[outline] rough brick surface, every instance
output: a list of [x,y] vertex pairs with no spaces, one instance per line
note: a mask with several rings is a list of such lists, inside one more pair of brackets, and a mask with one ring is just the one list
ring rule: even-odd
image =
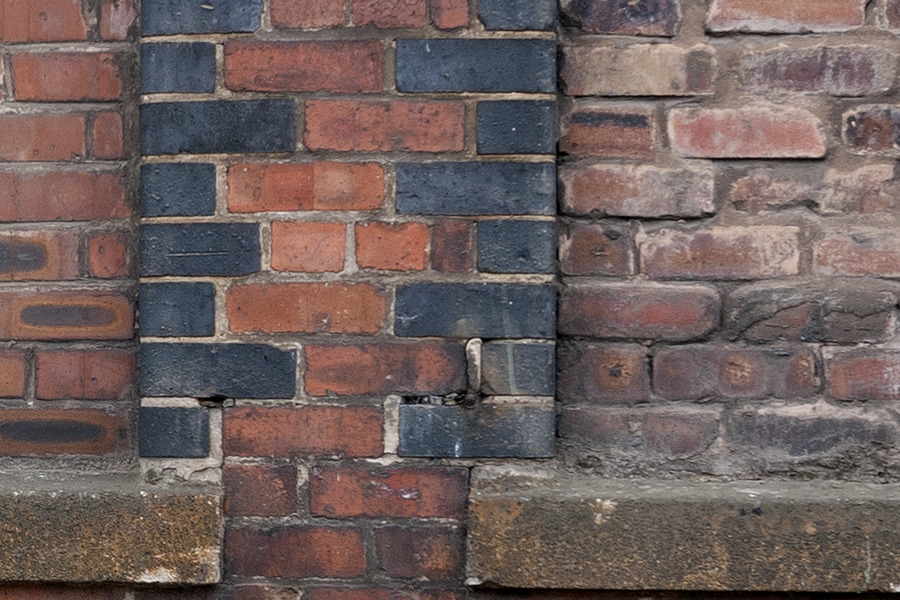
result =
[[675,35],[681,16],[679,0],[664,0],[656,2],[633,3],[628,0],[562,0],[561,7],[564,15],[577,23],[579,29],[591,33],[627,35],[670,36]]
[[115,100],[121,95],[122,84],[117,65],[117,57],[109,53],[82,53],[17,53],[12,56],[12,73],[15,83],[15,96],[17,100],[32,101],[64,101]]
[[273,0],[271,4],[271,16],[273,25],[278,28],[293,28],[314,29],[338,26],[344,22],[344,2],[340,0]]
[[280,577],[357,577],[363,575],[365,570],[365,557],[361,530],[354,528],[343,528],[319,526],[289,526],[270,530],[262,530],[246,528],[233,528],[226,531],[224,544],[226,567],[234,575]]
[[708,26],[712,31],[743,31],[773,33],[816,32],[841,31],[861,26],[865,16],[865,0],[823,0],[819,2],[809,3],[802,0],[788,0],[783,2],[776,0],[766,0],[759,2],[752,0],[714,0],[709,13]]
[[132,352],[121,350],[68,350],[38,352],[36,360],[36,396],[42,399],[68,399],[115,400],[122,399],[131,388],[134,372],[134,357]]
[[562,125],[562,136],[559,142],[559,152],[575,155],[613,158],[652,159],[655,152],[655,120],[652,112],[649,108],[578,104],[564,117]]
[[375,544],[378,555],[378,566],[388,575],[400,578],[411,578],[426,577],[431,580],[459,580],[462,575],[464,561],[462,549],[464,537],[462,528],[441,526],[417,527],[388,526],[375,529]]
[[296,510],[298,477],[296,467],[289,465],[272,466],[260,465],[241,465],[229,464],[223,468],[223,482],[226,492],[224,509],[227,516],[285,516],[291,514]]
[[6,43],[78,41],[87,39],[87,25],[82,14],[80,0],[4,0],[0,5],[0,39]]

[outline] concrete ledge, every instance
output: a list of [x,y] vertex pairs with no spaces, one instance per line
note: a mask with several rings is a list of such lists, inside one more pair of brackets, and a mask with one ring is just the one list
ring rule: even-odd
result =
[[218,582],[220,577],[221,499],[217,489],[190,487],[171,489],[140,488],[135,480],[105,477],[87,477],[71,480],[24,479],[3,475],[0,479],[0,581],[161,583],[168,584],[208,584]]
[[550,473],[528,476],[509,475],[493,469],[476,470],[470,502],[468,584],[520,588],[635,590],[712,590],[841,592],[900,591],[900,486],[821,482],[744,482],[728,483],[648,481],[614,481]]

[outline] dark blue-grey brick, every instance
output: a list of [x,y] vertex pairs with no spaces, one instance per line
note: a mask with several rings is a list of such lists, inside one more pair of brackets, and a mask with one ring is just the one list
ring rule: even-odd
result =
[[556,366],[555,353],[555,345],[547,344],[512,342],[492,342],[484,344],[482,351],[482,392],[491,395],[553,396],[555,392]]
[[554,28],[557,17],[557,0],[479,0],[479,17],[487,30],[548,30]]
[[160,163],[141,166],[141,215],[146,217],[161,216],[188,216],[211,215],[215,212],[216,195],[215,165],[207,163]]
[[556,144],[556,126],[555,103],[551,101],[492,101],[479,103],[477,107],[477,149],[480,154],[551,154],[555,152]]
[[474,408],[456,406],[422,405],[405,404],[400,406],[399,429],[400,433],[399,456],[415,457],[454,458],[542,458],[553,457],[555,450],[555,413],[552,406],[532,406],[516,404],[481,404]]
[[293,398],[295,394],[296,362],[296,351],[285,351],[271,346],[255,344],[177,344],[145,343],[141,345],[140,372],[140,392],[144,397],[186,397],[209,398],[218,397],[260,399]]
[[200,407],[140,407],[138,417],[139,451],[140,457],[195,458],[208,457],[210,446],[208,410]]
[[215,45],[211,43],[198,42],[194,43],[147,43],[141,45],[141,93],[204,92],[212,92],[215,87]]
[[555,334],[556,312],[556,293],[553,285],[505,284],[488,283],[476,284],[438,283],[418,283],[399,287],[396,293],[395,334],[406,337],[497,338],[553,338]]
[[288,100],[248,100],[240,101],[169,102],[146,104],[140,107],[141,141],[141,150],[144,155],[195,153],[285,152],[294,148],[294,103]]
[[251,223],[201,223],[197,224],[158,224],[142,226],[140,232],[140,260],[141,274],[145,276],[228,276],[245,275],[258,271],[260,267],[260,251],[258,225]]
[[397,87],[402,92],[510,92],[553,93],[556,89],[556,44],[553,40],[531,39],[519,40],[477,39],[448,39],[438,40],[400,39],[396,43]]
[[141,22],[143,36],[197,33],[217,33],[252,32],[259,27],[262,8],[262,0],[141,0]]
[[215,334],[215,293],[213,285],[209,283],[154,283],[141,285],[139,299],[140,335],[165,337],[182,336],[192,337],[209,336]]
[[407,214],[457,215],[553,215],[556,211],[556,177],[555,164],[547,163],[485,162],[473,163],[405,163],[397,165],[397,211]]
[[491,220],[479,222],[477,228],[478,252],[478,269],[483,272],[502,273],[554,273],[556,268],[556,229],[554,223],[545,221],[523,220]]

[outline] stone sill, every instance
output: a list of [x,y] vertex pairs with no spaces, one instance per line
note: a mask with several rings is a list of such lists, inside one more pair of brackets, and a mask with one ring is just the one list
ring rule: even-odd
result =
[[0,476],[0,582],[82,582],[149,583],[189,585],[217,583],[220,579],[221,495],[218,488],[193,486],[157,488],[140,484],[133,476],[49,476],[45,474],[5,475]]
[[737,482],[733,483],[611,480],[551,472],[512,474],[495,468],[476,469],[470,500],[468,584],[495,587],[561,589],[850,592],[900,591],[900,528],[900,486],[833,482]]

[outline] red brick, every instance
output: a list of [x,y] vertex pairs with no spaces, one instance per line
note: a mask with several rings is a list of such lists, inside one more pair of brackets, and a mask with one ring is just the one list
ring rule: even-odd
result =
[[13,161],[39,161],[72,160],[82,157],[85,153],[85,117],[81,114],[0,114],[0,160]]
[[865,155],[870,154],[880,154],[890,156],[897,156],[900,149],[900,111],[893,105],[878,104],[858,106],[844,113],[842,117],[842,139],[852,152]]
[[230,456],[301,457],[315,455],[338,455],[352,457],[376,457],[382,454],[382,409],[375,407],[344,407],[322,406],[274,407],[241,406],[226,411],[224,422],[224,452]]
[[638,283],[620,284],[602,283],[564,287],[560,301],[560,333],[581,336],[614,339],[641,339],[675,341],[684,341],[704,336],[718,325],[721,301],[717,292],[711,288],[696,286],[658,285]]
[[830,395],[840,400],[900,400],[900,353],[883,349],[861,349],[834,353],[826,358],[826,369]]
[[813,3],[806,0],[714,0],[708,17],[707,26],[712,31],[740,31],[774,33],[815,32],[841,31],[856,27],[862,26],[864,21],[866,0],[817,0]]
[[65,399],[114,400],[122,399],[131,390],[134,373],[134,353],[126,350],[62,350],[60,351],[38,351],[36,357],[37,398],[50,400]]
[[118,41],[127,39],[130,30],[136,19],[136,10],[133,0],[105,0],[101,6],[101,10],[99,24],[100,35],[105,40],[113,40]]
[[600,105],[580,105],[567,114],[562,123],[562,136],[559,143],[559,149],[561,153],[585,156],[598,156],[606,158],[624,158],[651,159],[654,155],[655,120],[652,108],[612,107]]
[[93,142],[92,149],[94,157],[100,159],[118,159],[123,157],[124,147],[124,136],[122,118],[118,112],[105,112],[97,115],[94,121],[92,131]]
[[370,210],[380,208],[384,200],[384,171],[382,166],[374,163],[357,164],[320,162],[309,164],[261,164],[241,163],[228,168],[228,207],[231,212],[240,213],[275,211],[322,210]]
[[697,217],[709,215],[716,211],[714,196],[714,170],[710,167],[664,168],[648,165],[620,165],[599,164],[563,168],[560,177],[563,187],[563,212],[574,215],[601,215],[658,218],[670,216],[685,217]]
[[55,280],[75,279],[78,275],[78,239],[75,234],[54,230],[45,231],[10,231],[0,233],[0,256],[5,257],[0,262],[0,281]]
[[353,0],[352,15],[355,26],[373,25],[378,28],[418,28],[426,26],[426,0]]
[[464,518],[468,488],[468,471],[463,468],[396,468],[372,470],[348,467],[344,468],[320,468],[313,471],[310,478],[310,509],[313,515],[332,517],[395,517],[404,518],[421,517]]
[[116,100],[121,96],[122,84],[117,63],[117,58],[114,54],[89,52],[69,53],[55,52],[57,53],[23,53],[13,54],[11,62],[16,99],[28,101],[61,101]]
[[897,203],[895,168],[893,164],[870,164],[851,171],[839,171],[833,168],[827,172],[822,188],[816,196],[820,212],[824,214],[847,214],[858,213],[862,214],[883,213],[892,211]]
[[271,225],[272,247],[272,269],[279,271],[306,272],[338,272],[343,271],[346,240],[346,226],[342,223],[320,222],[302,222],[276,221]]
[[755,107],[746,107],[738,109],[702,109],[688,108],[671,110],[669,120],[669,138],[673,150],[685,156],[707,158],[820,158],[825,155],[826,147],[821,123],[815,115],[803,109],[781,106],[777,108]]
[[458,220],[441,220],[433,226],[431,234],[431,248],[430,252],[432,267],[437,272],[470,272],[474,266],[474,249],[473,242],[474,224],[468,221]]
[[432,393],[439,394],[462,390],[465,386],[465,360],[463,350],[459,344],[438,342],[426,342],[416,344],[384,343],[332,346],[310,345],[305,347],[307,371],[305,376],[306,392],[313,396],[400,393]]
[[123,295],[112,292],[92,291],[74,292],[70,291],[44,292],[30,290],[26,292],[7,291],[0,293],[0,339],[15,340],[88,340],[129,339],[133,337],[133,310],[130,300]]
[[466,592],[455,590],[422,590],[418,585],[414,589],[374,588],[359,589],[331,588],[315,588],[306,591],[304,597],[310,600],[444,600],[463,600]]
[[303,577],[330,577],[345,578],[362,576],[365,572],[365,551],[361,531],[356,528],[341,528],[320,526],[300,525],[261,530],[246,528],[233,528],[226,530],[224,549],[227,572],[231,575],[298,578]]
[[380,92],[383,88],[382,45],[376,41],[267,42],[249,41],[238,41],[225,44],[225,84],[230,90],[241,91],[295,92],[325,91],[339,93],[365,93]]
[[373,334],[379,331],[386,316],[387,304],[384,294],[369,284],[329,283],[284,283],[280,284],[256,284],[232,286],[227,292],[226,307],[231,331],[238,333],[256,332],[271,333],[297,332],[306,333],[362,333]]
[[16,43],[24,42],[78,41],[87,39],[87,26],[81,13],[81,4],[79,0],[0,0],[0,41]]
[[820,195],[816,185],[785,176],[779,176],[770,169],[757,169],[750,172],[733,183],[730,192],[730,199],[737,209],[754,214],[769,210],[815,203]]
[[368,222],[356,225],[355,232],[357,264],[362,268],[399,271],[419,271],[427,268],[429,235],[428,227],[422,223],[400,223]]
[[125,600],[126,589],[122,588],[88,587],[66,585],[36,584],[22,585],[18,584],[0,585],[0,600]]
[[115,232],[103,232],[91,236],[88,240],[88,262],[90,274],[94,277],[106,279],[128,276],[127,259],[127,239],[125,233]]
[[272,0],[271,7],[271,14],[272,24],[277,28],[295,28],[312,29],[338,26],[344,23],[344,0]]
[[470,23],[468,0],[431,0],[430,7],[432,20],[435,26],[440,29],[451,29],[463,27],[467,27]]
[[25,392],[26,362],[24,353],[13,350],[0,350],[0,397],[8,398],[15,397],[22,397]]
[[295,512],[297,507],[297,467],[292,465],[269,466],[265,465],[225,465],[223,471],[223,484],[225,492],[224,508],[226,516],[286,516]]
[[461,151],[464,147],[464,104],[456,101],[364,101],[339,100],[311,100],[306,103],[306,123],[305,144],[312,150],[367,151],[395,151],[402,150],[428,152]]
[[815,243],[813,249],[813,269],[816,274],[827,276],[859,276],[900,277],[900,242],[896,230],[890,228],[878,229],[866,227],[856,227],[852,233],[836,232],[827,233],[824,238]]
[[42,410],[20,409],[0,410],[0,456],[36,456],[60,454],[81,455],[100,455],[125,450],[128,440],[128,423],[123,413],[114,414],[104,410],[81,409],[65,410]]
[[565,275],[630,275],[634,273],[634,263],[632,247],[632,238],[628,229],[611,224],[575,222],[563,226],[559,242],[560,270]]
[[125,200],[125,191],[119,175],[114,173],[98,173],[74,171],[56,171],[39,173],[0,173],[0,221],[73,221],[129,218],[131,211]]
[[298,590],[290,587],[280,587],[265,585],[242,585],[233,587],[227,600],[298,600],[299,596]]
[[663,229],[644,236],[638,242],[641,272],[656,278],[683,278],[741,280],[798,275],[800,255],[798,227],[715,227],[694,231]]
[[431,581],[446,580],[456,581],[462,579],[464,562],[465,537],[462,530],[456,527],[437,526],[423,527],[389,526],[375,529],[375,541],[379,568],[390,577],[407,578],[426,578]]
[[641,402],[649,399],[650,393],[649,364],[647,349],[641,346],[618,346],[579,342],[566,344],[560,348],[558,362],[559,367],[558,399],[563,402],[572,403],[593,403],[604,404]]
[[703,451],[719,436],[719,420],[717,412],[706,411],[660,410],[645,413],[641,421],[641,432],[644,446],[648,451],[667,456],[682,456],[694,454]]
[[661,350],[655,355],[653,365],[653,387],[655,392],[667,398],[681,400],[720,399],[758,399],[770,397],[788,399],[810,397],[819,391],[819,383],[815,358],[811,351],[802,347],[787,347],[774,350],[733,346],[683,346]]

